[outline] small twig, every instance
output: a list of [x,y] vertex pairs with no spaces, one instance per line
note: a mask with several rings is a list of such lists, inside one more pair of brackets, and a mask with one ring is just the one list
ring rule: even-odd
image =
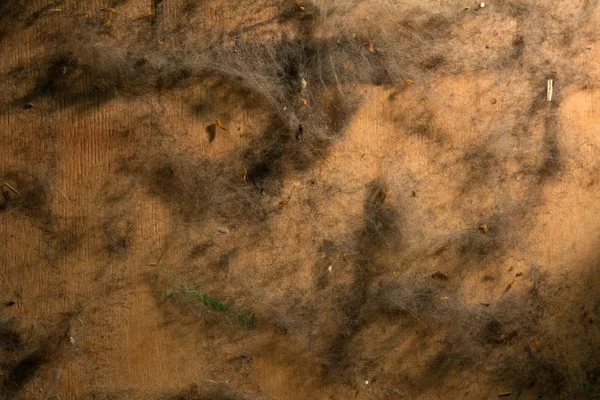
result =
[[342,91],[340,85],[340,84],[335,67],[331,54],[330,53],[329,57],[332,69],[338,90],[341,94]]
[[62,196],[69,201],[70,201],[70,200],[63,191],[59,188],[57,188],[57,189]]
[[21,196],[21,194],[16,189],[6,182],[3,182],[4,186],[5,185],[15,193],[20,196]]
[[553,79],[549,79],[547,82],[547,101],[550,102],[552,101],[553,91]]
[[503,293],[503,295],[509,291],[514,283],[515,283],[518,277],[522,276],[522,273],[520,272],[515,275],[515,276],[509,284],[505,289]]
[[165,250],[163,250],[156,263],[152,263],[148,265],[151,266],[158,266],[163,257],[163,256],[165,252]]

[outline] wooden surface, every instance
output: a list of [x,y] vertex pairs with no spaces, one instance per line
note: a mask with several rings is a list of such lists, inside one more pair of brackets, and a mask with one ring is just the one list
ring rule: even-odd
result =
[[[158,93],[120,94],[101,102],[83,84],[84,99],[74,104],[60,96],[37,96],[28,110],[17,102],[32,90],[43,69],[41,60],[56,47],[47,32],[67,32],[71,19],[107,25],[109,1],[65,1],[58,5],[40,0],[12,4],[18,17],[0,20],[7,27],[1,41],[2,109],[0,124],[0,173],[6,208],[0,212],[0,300],[17,302],[0,310],[2,322],[12,318],[27,350],[19,353],[20,358],[39,349],[49,357],[12,397],[32,399],[160,399],[197,385],[202,390],[225,384],[247,394],[279,399],[350,398],[490,399],[510,390],[524,400],[541,392],[545,375],[530,386],[516,380],[499,380],[497,370],[486,370],[487,363],[507,355],[528,364],[556,365],[570,388],[593,354],[599,354],[598,315],[600,309],[598,243],[600,229],[599,198],[600,92],[597,88],[599,50],[593,28],[599,17],[595,7],[585,20],[572,2],[527,2],[527,6],[556,10],[547,18],[574,35],[566,46],[552,40],[559,27],[535,32],[534,15],[522,18],[505,13],[506,2],[488,2],[486,18],[467,13],[451,29],[454,47],[448,49],[448,60],[465,71],[432,70],[394,97],[396,87],[357,85],[363,101],[345,133],[333,143],[326,156],[306,170],[289,172],[280,179],[281,191],[262,200],[269,211],[278,207],[264,224],[235,220],[236,207],[199,215],[193,176],[207,165],[224,169],[198,173],[204,179],[232,176],[231,194],[244,185],[244,154],[268,123],[248,98],[222,98],[199,83]],[[402,279],[444,271],[452,277],[448,285],[431,293],[432,298],[479,316],[479,307],[514,312],[515,327],[509,314],[498,317],[520,333],[514,341],[473,357],[468,365],[441,362],[442,373],[428,369],[458,334],[463,325],[390,316],[368,317],[347,344],[352,366],[341,373],[327,370],[318,351],[335,332],[326,324],[338,312],[326,297],[354,290],[353,250],[340,245],[324,263],[323,242],[341,243],[364,229],[364,201],[370,182],[385,181],[387,205],[401,214],[402,238],[374,254],[373,263],[385,266],[373,279],[367,296],[376,297],[377,287],[402,286]],[[182,23],[227,30],[269,19],[269,9],[258,13],[253,2],[245,13],[226,2],[208,2],[199,15],[185,16],[182,0],[163,2],[162,31]],[[258,325],[249,331],[197,314],[192,303],[165,295],[193,282],[234,308],[255,311]],[[130,1],[114,6],[108,34],[89,41],[91,47],[121,42],[132,47],[131,35],[153,37],[143,18],[155,12],[150,1]],[[522,64],[501,71],[473,66],[489,52],[502,53],[520,35],[528,43]],[[489,255],[465,256],[459,240],[485,224],[497,232],[498,248]],[[183,192],[157,193],[153,176],[172,163]],[[552,143],[558,163],[547,177],[543,176],[550,123],[559,127]],[[218,117],[225,126],[211,143],[204,129]],[[319,291],[314,279],[331,266],[327,290]],[[555,76],[553,103],[544,102],[546,79]],[[524,326],[529,307],[535,308],[535,331]],[[191,108],[200,101],[213,107],[201,116]],[[192,259],[189,252],[210,242],[202,257]],[[248,33],[248,37],[270,34],[266,26]],[[41,9],[43,15],[28,25],[27,16]],[[231,167],[217,163],[232,159],[241,161]],[[525,297],[535,290],[540,301]],[[6,372],[15,360],[1,363]],[[177,47],[179,38],[164,45]],[[227,102],[228,114],[218,111]],[[450,7],[439,1],[429,6]]]

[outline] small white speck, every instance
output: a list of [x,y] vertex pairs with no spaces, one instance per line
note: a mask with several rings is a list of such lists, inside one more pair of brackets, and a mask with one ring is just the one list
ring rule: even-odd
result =
[[480,4],[480,8],[484,8],[486,5],[486,3],[485,2],[481,2]]
[[367,379],[365,382],[365,385],[368,385],[369,383],[369,382]]
[[331,264],[328,268],[328,272],[331,273],[332,272],[332,268]]
[[70,335],[69,339],[72,345],[73,344],[75,343],[75,339],[71,336]]

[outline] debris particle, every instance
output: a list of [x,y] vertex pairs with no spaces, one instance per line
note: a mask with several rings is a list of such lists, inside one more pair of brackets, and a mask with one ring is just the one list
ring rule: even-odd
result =
[[26,103],[23,107],[23,109],[28,110],[32,108],[33,108],[33,103]]
[[296,139],[298,142],[302,141],[303,135],[303,126],[300,124],[298,128],[298,131],[296,135]]
[[517,273],[510,283],[507,286],[504,291],[504,293],[506,293],[510,290],[512,286],[516,281],[517,277],[518,277],[522,275],[522,273]]
[[405,80],[406,85],[411,85],[415,84],[415,81],[410,79],[406,79],[408,80]]
[[549,79],[547,82],[547,101],[550,102],[552,101],[553,91],[553,79]]
[[365,382],[365,385],[368,385],[369,383],[369,382],[367,379]]
[[71,335],[69,338],[71,344],[75,344],[75,340]]
[[301,80],[301,85],[302,89],[306,88],[307,86],[307,82],[303,77]]
[[485,234],[486,232],[487,234],[488,229],[487,224],[484,224],[480,225],[478,229],[479,229],[479,231]]
[[504,392],[506,393],[502,393],[498,394],[498,397],[507,397],[512,395],[512,392]]
[[331,273],[332,271],[332,266],[331,264],[328,268],[328,273]]
[[443,301],[450,299],[449,298],[448,296],[442,296],[441,295],[440,300],[444,300]]
[[437,279],[443,280],[447,280],[449,279],[449,275],[447,273],[439,272],[441,271],[436,271],[436,272],[432,274],[432,278]]
[[215,125],[222,129],[226,131],[227,130],[219,119],[217,118],[215,121]]
[[218,227],[217,230],[218,233],[223,234],[229,234],[230,232],[228,228],[224,227]]
[[307,107],[308,104],[306,99],[304,98],[302,98],[302,105],[303,107]]
[[373,42],[369,40],[370,41],[365,42],[364,45],[366,47],[367,47],[368,52],[373,54],[375,51],[374,47]]
[[14,301],[8,301],[4,303],[5,308],[6,307],[10,307],[15,305],[17,303]]
[[246,181],[247,181],[247,170],[248,169],[244,168],[243,180]]
[[418,197],[417,196],[416,190],[415,192],[413,189],[411,196],[414,198]]
[[490,303],[480,302],[481,305],[487,307],[491,306],[490,305]]
[[486,4],[485,2],[481,2],[479,6],[481,7],[479,8],[485,8]]

